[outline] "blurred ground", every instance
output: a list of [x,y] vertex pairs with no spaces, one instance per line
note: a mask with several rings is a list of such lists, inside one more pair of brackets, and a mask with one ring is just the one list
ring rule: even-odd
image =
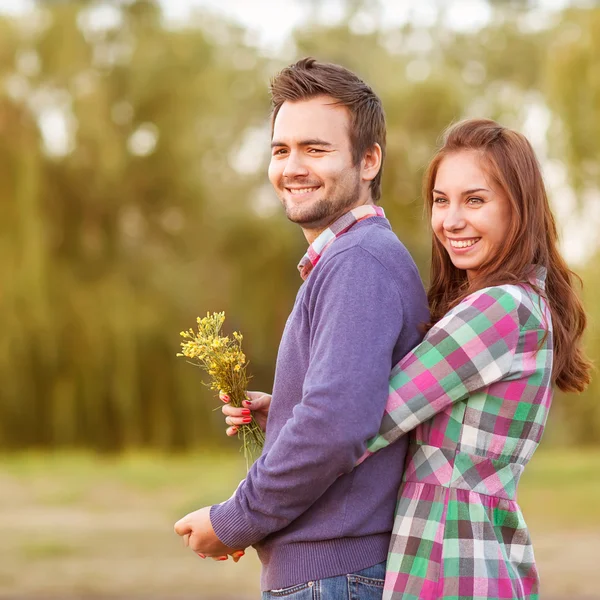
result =
[[[259,564],[252,550],[238,564],[203,561],[185,549],[172,531],[174,521],[190,510],[227,498],[244,475],[243,459],[237,455],[199,455],[170,459],[148,455],[111,459],[96,458],[88,455],[35,455],[4,456],[0,460],[0,599],[36,598],[74,600],[126,599],[213,600],[243,600],[260,597],[258,582]],[[542,579],[544,599],[600,598],[600,570],[597,563],[600,538],[600,452],[565,452],[556,450],[537,455],[522,480],[519,499],[531,530]]]

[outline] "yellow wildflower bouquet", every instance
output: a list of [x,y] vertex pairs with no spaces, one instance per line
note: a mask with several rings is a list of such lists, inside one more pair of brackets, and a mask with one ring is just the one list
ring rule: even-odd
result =
[[[176,356],[185,357],[208,373],[210,377],[210,383],[205,384],[218,393],[223,392],[229,396],[231,406],[240,407],[247,398],[246,394],[249,378],[247,371],[248,362],[242,350],[243,336],[238,332],[233,332],[233,338],[221,336],[221,329],[225,320],[225,313],[209,313],[203,318],[197,318],[197,332],[192,329],[179,333],[185,339],[181,343],[182,351]],[[263,431],[253,418],[250,423],[238,426],[238,436],[242,441],[242,448],[248,467],[253,456],[259,456],[265,440]]]

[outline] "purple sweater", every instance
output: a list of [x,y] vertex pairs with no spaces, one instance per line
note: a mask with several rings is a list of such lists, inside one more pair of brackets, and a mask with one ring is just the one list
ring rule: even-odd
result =
[[333,243],[300,288],[280,344],[264,451],[230,500],[211,508],[211,522],[219,539],[228,546],[241,549],[254,544],[263,566],[261,588],[271,590],[360,570],[386,560],[398,489],[402,478],[406,448],[405,438],[377,453],[357,468],[353,467],[366,449],[366,441],[378,432],[388,396],[390,368],[422,339],[418,326],[428,318],[426,297],[415,263],[383,217],[372,217],[360,222]]

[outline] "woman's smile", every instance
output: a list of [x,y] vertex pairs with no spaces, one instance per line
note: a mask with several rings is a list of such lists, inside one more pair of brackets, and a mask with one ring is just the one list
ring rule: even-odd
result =
[[481,237],[467,238],[451,238],[447,237],[448,242],[450,247],[452,251],[461,254],[474,250],[475,245],[481,240]]

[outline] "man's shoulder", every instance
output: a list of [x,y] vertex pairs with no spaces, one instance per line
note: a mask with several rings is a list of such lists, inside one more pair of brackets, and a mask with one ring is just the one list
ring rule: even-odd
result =
[[363,225],[359,223],[333,243],[321,259],[323,263],[343,261],[354,261],[358,255],[369,255],[387,269],[395,270],[408,268],[416,270],[416,266],[409,252],[389,226],[377,223],[375,217],[371,223]]

